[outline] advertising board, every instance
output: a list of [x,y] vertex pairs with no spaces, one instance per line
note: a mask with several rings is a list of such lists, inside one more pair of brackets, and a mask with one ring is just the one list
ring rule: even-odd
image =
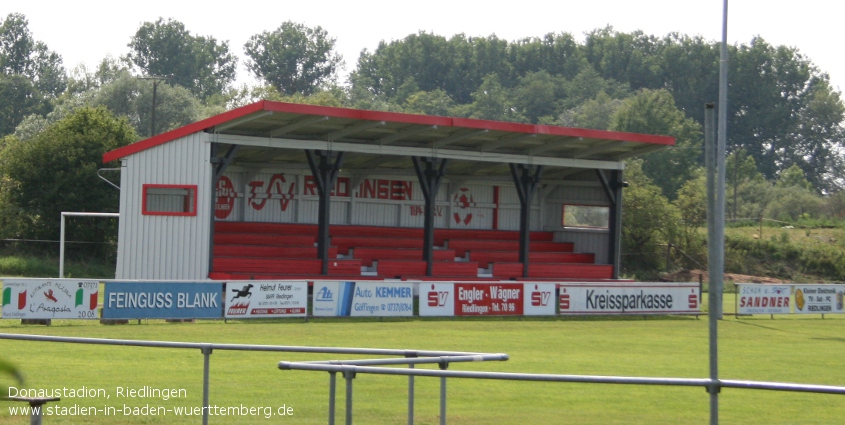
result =
[[554,283],[524,283],[524,292],[526,295],[524,298],[524,305],[523,309],[524,315],[555,315],[556,311],[555,290],[557,285]]
[[844,312],[843,307],[843,292],[845,292],[845,285],[835,285],[831,284],[825,285],[808,284],[806,285],[794,285],[795,313],[802,314],[840,314]]
[[520,283],[455,283],[455,306],[454,315],[459,316],[515,315],[523,315],[524,305],[524,285]]
[[750,284],[741,283],[737,285],[737,314],[791,314],[791,285],[772,285]]
[[97,319],[99,282],[95,280],[55,279],[4,279],[2,290],[2,302],[0,306],[2,313],[2,318],[21,319]]
[[306,281],[231,281],[226,283],[224,318],[262,318],[285,317],[305,317],[307,313],[308,285]]
[[323,282],[314,282],[313,316],[320,316],[385,317],[392,316],[413,316],[413,284],[402,282],[331,282],[333,281]]
[[453,316],[455,313],[454,283],[430,283],[426,282],[419,285],[419,316]]
[[552,283],[471,282],[458,282],[454,283],[421,283],[419,287],[420,298],[419,311],[420,316],[484,316],[507,315],[515,316],[522,315],[554,315],[556,307],[554,297],[556,284]]
[[649,283],[599,284],[589,283],[561,285],[559,298],[560,314],[678,314],[695,314],[700,313],[700,294],[698,283]]
[[214,319],[223,318],[223,282],[142,282],[107,282],[105,286],[103,312],[102,317],[106,319],[140,319],[144,318],[163,319],[191,319],[195,318]]

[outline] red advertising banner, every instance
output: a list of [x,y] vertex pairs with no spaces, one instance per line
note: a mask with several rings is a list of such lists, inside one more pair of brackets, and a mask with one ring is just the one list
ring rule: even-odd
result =
[[524,309],[524,283],[455,283],[454,288],[455,293],[454,314],[458,316],[504,315],[523,315]]

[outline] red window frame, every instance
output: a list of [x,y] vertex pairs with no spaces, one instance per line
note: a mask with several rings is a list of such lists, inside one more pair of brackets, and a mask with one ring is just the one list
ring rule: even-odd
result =
[[[142,191],[142,215],[167,216],[197,216],[197,199],[198,185],[183,185],[161,184],[144,184]],[[190,194],[184,197],[183,204],[183,211],[179,212],[169,211],[161,211],[149,210],[147,207],[148,193],[149,189],[183,189],[188,190]]]

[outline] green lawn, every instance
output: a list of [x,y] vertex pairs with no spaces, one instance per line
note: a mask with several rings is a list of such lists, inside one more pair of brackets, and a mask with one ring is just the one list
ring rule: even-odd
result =
[[[541,373],[678,377],[704,378],[708,375],[707,320],[691,318],[560,319],[357,321],[320,321],[164,323],[160,320],[114,327],[79,321],[56,321],[52,327],[22,326],[16,321],[0,320],[0,332],[92,337],[230,343],[432,349],[508,353],[512,358],[506,362],[456,364],[451,369]],[[454,424],[524,424],[527,418],[538,424],[653,424],[708,423],[709,397],[703,388],[648,387],[586,384],[536,383],[450,379],[447,419]],[[28,342],[1,340],[0,356],[17,364],[27,376],[25,388],[103,388],[112,397],[64,399],[58,406],[129,407],[153,406],[178,407],[201,406],[202,356],[199,350],[159,349]],[[845,375],[840,360],[845,344],[845,317],[754,316],[738,318],[727,316],[719,325],[722,378],[845,385]],[[293,417],[211,417],[210,424],[268,423],[326,424],[328,373],[277,370],[279,360],[330,359],[339,356],[215,351],[211,357],[211,404],[220,406],[293,407]],[[724,389],[720,397],[722,424],[829,424],[845,422],[844,396]],[[379,424],[406,422],[407,378],[358,375],[354,390],[356,423]],[[44,424],[77,423],[200,424],[198,417],[150,416],[118,416],[48,417]],[[416,419],[419,424],[438,424],[439,379],[418,377]],[[116,386],[186,389],[187,398],[149,399],[117,397]],[[0,403],[0,424],[27,424],[23,417],[9,417],[9,402]],[[344,383],[338,379],[338,423],[343,423]],[[732,311],[733,298],[726,293],[726,311]]]

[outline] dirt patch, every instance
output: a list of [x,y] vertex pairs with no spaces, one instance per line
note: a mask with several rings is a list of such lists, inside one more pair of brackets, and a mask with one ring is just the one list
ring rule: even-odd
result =
[[[709,281],[707,271],[695,269],[691,270],[685,269],[679,271],[667,274],[661,276],[661,280],[668,282],[683,282],[698,281],[700,275],[705,282]],[[784,283],[784,281],[776,278],[729,273],[724,273],[724,281],[732,281],[736,283],[767,283],[771,284]]]

